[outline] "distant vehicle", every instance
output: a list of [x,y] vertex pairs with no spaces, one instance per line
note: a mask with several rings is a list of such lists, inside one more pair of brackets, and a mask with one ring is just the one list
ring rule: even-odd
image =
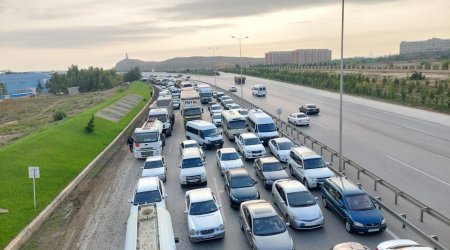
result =
[[230,105],[232,105],[236,104],[233,100],[229,99],[231,100],[226,100],[222,102],[223,106],[225,110],[230,110]]
[[164,156],[150,156],[152,157],[147,157],[147,158],[144,164],[142,173],[142,177],[149,177],[153,176],[158,177],[164,182],[166,182],[166,178],[167,166]]
[[[168,137],[172,135],[173,126],[172,125],[174,121],[174,120],[170,119],[174,117],[175,116],[171,116],[167,108],[151,108],[148,115],[148,119],[152,121],[157,120],[161,121],[163,124],[163,133],[164,133],[166,137]],[[173,105],[171,100],[171,106],[173,109]]]
[[160,207],[166,208],[166,198],[168,197],[165,191],[164,185],[162,181],[157,177],[144,177],[139,179],[134,189],[133,198],[128,201],[133,204],[131,206],[131,211],[138,209],[137,205],[154,203]]
[[198,148],[203,159],[204,160],[206,160],[206,157],[203,151],[197,141],[193,140],[185,140],[180,143],[180,155],[181,153],[182,155],[183,149],[188,148]]
[[208,107],[208,108],[210,112],[211,116],[213,115],[211,114],[218,113],[220,114],[222,111],[222,109],[221,105],[217,104],[213,104]]
[[335,247],[330,248],[330,250],[370,250],[368,247],[357,242],[344,242],[346,243],[341,243],[334,246]]
[[248,116],[249,109],[248,111],[248,109],[244,109],[242,108],[237,111],[245,118],[249,117]]
[[202,106],[201,108],[200,97],[199,95],[195,90],[191,89],[193,90],[183,91],[182,90],[180,98],[181,104],[181,114],[183,117],[184,125],[187,121],[196,120],[201,120],[203,111]]
[[154,203],[137,205],[137,209],[131,211],[127,221],[126,229],[125,244],[124,249],[127,250],[147,249],[158,250],[176,250],[176,244],[179,238],[175,238],[173,230],[171,217],[169,213],[166,209],[159,207]]
[[227,95],[223,95],[219,97],[219,101],[223,106],[223,102],[226,100],[231,100],[233,99],[229,96]]
[[385,231],[387,227],[386,220],[374,201],[367,193],[344,177],[333,177],[325,180],[322,189],[322,204],[324,208],[333,208],[337,213],[337,215],[343,218],[345,222],[345,229],[350,233],[364,233],[381,232]]
[[221,112],[222,116],[222,123],[223,133],[227,136],[229,140],[234,140],[236,135],[247,132],[247,125],[245,117],[235,110],[225,110]]
[[236,148],[221,148],[223,149],[218,149],[216,153],[217,166],[218,166],[221,172],[221,175],[225,175],[223,174],[230,169],[241,168],[245,167],[244,166],[240,156],[235,149]]
[[218,127],[222,126],[222,118],[221,114],[216,112],[217,113],[210,113],[212,114],[211,117],[211,122]]
[[217,91],[212,90],[214,91],[212,91],[212,96],[215,98],[217,95]]
[[198,87],[198,92],[200,96],[201,102],[203,104],[204,104],[208,103],[212,101],[212,89],[210,85],[206,84],[199,84]]
[[205,149],[218,147],[221,148],[224,142],[223,141],[222,136],[215,125],[210,122],[202,120],[194,120],[186,122],[186,138],[194,140],[198,142]]
[[[166,121],[163,128],[168,129],[169,126],[172,131],[173,127],[174,123],[175,125],[175,115],[173,109],[174,109],[173,98],[169,97],[171,96],[168,96],[164,97],[158,97],[154,104],[156,105],[156,108],[166,108],[168,113],[167,115],[169,120]],[[153,108],[153,104],[152,106],[149,108]],[[170,123],[170,124],[168,123],[169,121]]]
[[278,207],[292,228],[297,229],[313,229],[323,227],[324,221],[324,217],[320,208],[316,201],[317,197],[314,197],[306,187],[297,180],[278,180],[273,183],[272,190],[273,203]]
[[234,103],[233,103],[229,104],[225,107],[229,110],[239,110],[243,108],[238,104]]
[[263,250],[277,249],[278,250],[290,250],[295,249],[292,239],[286,227],[290,223],[284,223],[271,204],[264,200],[252,200],[241,203],[239,213],[239,218],[240,226],[247,238],[252,249]]
[[288,118],[288,122],[293,124],[297,126],[302,125],[309,126],[310,122],[310,118],[304,113],[300,112],[298,113],[294,113],[289,115]]
[[256,186],[257,181],[253,180],[246,170],[243,168],[234,168],[225,172],[224,177],[225,189],[228,194],[230,198],[230,206],[238,209],[241,203],[250,200],[255,200],[260,199],[260,194]]
[[260,157],[264,157],[266,155],[266,151],[264,147],[259,139],[255,134],[251,133],[241,133],[240,135],[236,135],[235,138],[236,143],[238,151],[239,151],[244,158],[244,160],[252,159]]
[[215,97],[217,98],[215,99],[219,101],[220,97],[224,95],[225,95],[225,93],[220,91],[218,92],[217,92]]
[[306,105],[302,105],[299,109],[299,112],[305,113],[307,115],[318,115],[320,111],[320,109],[314,104],[304,104]]
[[379,244],[378,245],[376,249],[379,250],[392,250],[396,249],[407,250],[431,250],[435,249],[427,246],[424,246],[414,241],[407,239],[395,239],[393,240],[385,241]]
[[260,84],[258,85],[254,85],[252,88],[252,94],[253,96],[262,97],[266,96],[267,92],[266,87],[264,85]]
[[199,148],[187,148],[182,151],[181,161],[178,165],[180,169],[180,183],[182,187],[187,185],[198,184],[207,184],[207,173],[205,168],[206,162],[203,157],[201,153]]
[[237,92],[237,88],[234,86],[230,86],[232,87],[229,87],[228,91],[231,92]]
[[163,128],[164,126],[162,122],[158,120],[153,121],[147,121],[139,128],[135,129],[132,137],[134,138],[133,150],[135,158],[145,158],[151,156],[157,155],[161,155],[162,151],[162,147],[164,146],[164,142],[165,138],[163,134]]
[[255,134],[263,143],[265,146],[269,140],[275,138],[279,136],[276,125],[271,116],[258,109],[250,109],[248,115],[247,120],[249,132],[255,133]]
[[282,179],[289,179],[289,176],[285,170],[285,166],[284,166],[274,157],[262,157],[255,160],[254,165],[255,170],[256,174],[263,182],[265,188],[271,188],[274,181]]
[[294,144],[290,139],[283,137],[279,138],[275,138],[270,140],[268,144],[270,152],[281,162],[287,162],[288,160],[291,148],[294,147]]
[[186,192],[185,199],[186,208],[185,212],[187,217],[189,237],[189,241],[196,242],[220,238],[225,237],[225,228],[222,216],[220,210],[221,206],[210,188],[203,188],[201,189],[195,189]]
[[246,77],[235,76],[234,78],[235,84],[245,84],[246,78]]
[[174,99],[173,102],[173,108],[176,109],[180,109],[180,103],[179,99]]

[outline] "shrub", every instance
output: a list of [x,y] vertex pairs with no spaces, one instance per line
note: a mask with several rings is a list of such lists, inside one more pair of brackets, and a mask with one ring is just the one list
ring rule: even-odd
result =
[[67,114],[64,111],[60,110],[56,111],[53,115],[54,122],[55,121],[63,120],[66,116],[67,118]]
[[85,126],[85,131],[89,133],[92,133],[94,130],[95,125],[94,122],[94,115],[92,115],[92,116],[88,123],[87,124],[86,128]]

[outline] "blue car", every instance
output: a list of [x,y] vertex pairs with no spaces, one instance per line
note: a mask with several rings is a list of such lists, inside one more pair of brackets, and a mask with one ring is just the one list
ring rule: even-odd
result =
[[325,180],[325,181],[322,187],[322,203],[324,208],[331,208],[337,212],[345,221],[345,228],[350,233],[363,233],[382,232],[386,230],[387,226],[386,221],[381,211],[377,205],[367,193],[344,177],[333,177]]

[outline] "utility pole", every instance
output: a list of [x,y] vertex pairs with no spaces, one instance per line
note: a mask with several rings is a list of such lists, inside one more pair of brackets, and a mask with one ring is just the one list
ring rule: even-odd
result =
[[237,39],[239,42],[240,61],[241,62],[240,69],[240,77],[241,93],[241,97],[243,100],[243,85],[242,87],[243,83],[242,78],[243,77],[242,72],[243,63],[242,62],[241,44],[241,40],[243,40],[249,38],[248,36],[240,38],[233,36],[232,37],[232,38]]
[[340,106],[339,127],[339,172],[342,172],[343,168],[343,164],[342,145],[342,132],[343,112],[343,72],[343,45],[344,39],[343,41],[344,27],[344,0],[342,0],[342,10],[341,31],[341,51],[340,72]]
[[[215,50],[221,48],[219,47],[211,47],[207,48],[212,50],[213,57],[215,57]],[[213,67],[214,79],[214,85],[217,86],[216,79],[216,69],[217,68]]]

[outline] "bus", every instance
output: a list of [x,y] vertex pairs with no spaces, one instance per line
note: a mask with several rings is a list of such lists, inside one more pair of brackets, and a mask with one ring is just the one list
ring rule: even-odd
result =
[[229,140],[234,140],[235,135],[240,135],[238,134],[247,132],[247,125],[246,118],[237,111],[239,110],[225,110],[221,112],[222,116],[222,126],[224,134],[228,137]]

